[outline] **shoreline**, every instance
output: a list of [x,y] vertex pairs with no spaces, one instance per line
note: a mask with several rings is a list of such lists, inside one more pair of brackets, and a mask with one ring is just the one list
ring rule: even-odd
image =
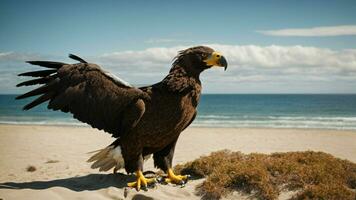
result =
[[[354,132],[356,135],[356,129],[343,129],[323,128],[319,128],[305,127],[301,128],[297,127],[221,127],[197,126],[191,125],[187,128],[192,129],[243,129],[250,129],[265,130],[263,129],[272,130],[280,130],[278,129],[285,130],[302,130],[307,131],[305,130],[325,131],[333,131],[350,132]],[[47,127],[45,126],[52,127],[59,127],[80,128],[88,128],[95,129],[90,126],[90,125],[80,122],[84,125],[74,124],[23,124],[19,123],[19,124],[4,123],[0,123],[0,128],[3,126],[32,126]]]

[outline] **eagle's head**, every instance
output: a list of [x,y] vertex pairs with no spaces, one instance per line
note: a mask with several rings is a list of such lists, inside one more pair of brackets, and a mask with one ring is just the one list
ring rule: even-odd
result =
[[220,53],[213,50],[212,48],[204,46],[195,46],[197,47],[193,47],[180,51],[178,54],[175,58],[174,65],[178,65],[182,67],[187,71],[193,73],[200,73],[206,69],[213,67],[213,66],[224,67],[225,71],[227,68],[227,62],[224,56]]

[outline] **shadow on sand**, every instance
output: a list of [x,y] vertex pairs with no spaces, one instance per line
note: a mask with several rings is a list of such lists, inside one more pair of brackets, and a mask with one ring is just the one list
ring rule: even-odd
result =
[[119,188],[125,188],[128,181],[134,181],[134,176],[127,175],[118,173],[120,174],[91,174],[83,176],[74,177],[62,179],[53,180],[45,181],[19,182],[18,183],[14,182],[10,182],[0,183],[0,189],[33,189],[38,190],[47,189],[53,187],[62,187],[67,188],[74,191],[97,190],[110,187],[111,186]]

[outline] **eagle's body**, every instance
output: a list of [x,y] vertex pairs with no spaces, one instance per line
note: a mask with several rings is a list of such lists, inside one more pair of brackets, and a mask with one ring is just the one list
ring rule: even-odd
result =
[[[140,120],[135,127],[131,129],[127,134],[121,136],[118,143],[114,143],[114,145],[120,144],[121,149],[125,160],[125,167],[127,172],[133,172],[138,169],[134,168],[136,157],[135,152],[142,152],[142,156],[144,157],[150,154],[154,154],[155,161],[155,165],[161,169],[166,170],[164,162],[159,156],[160,153],[170,153],[163,148],[172,145],[173,148],[181,132],[194,120],[196,113],[196,108],[200,97],[201,87],[199,77],[196,77],[187,85],[181,87],[193,87],[184,92],[180,92],[172,88],[170,88],[163,82],[151,86],[140,88],[148,96],[149,100],[143,100],[144,103],[138,103],[137,107],[138,113],[143,109],[141,104],[145,104],[145,110]],[[135,141],[138,142],[134,145],[129,141]]]
[[49,68],[51,69],[47,70],[23,73],[22,76],[31,76],[40,78],[21,83],[17,86],[41,84],[45,85],[16,98],[20,99],[41,94],[40,97],[24,107],[25,111],[48,100],[48,108],[72,113],[73,117],[94,127],[107,132],[117,139],[109,146],[99,151],[88,160],[93,163],[92,168],[99,168],[102,172],[114,168],[116,170],[124,167],[128,173],[136,172],[138,179],[132,186],[140,189],[140,181],[145,185],[148,180],[144,178],[142,174],[144,158],[152,153],[155,166],[167,172],[171,182],[179,183],[185,177],[174,175],[171,169],[175,145],[181,132],[191,124],[197,113],[196,109],[198,104],[201,92],[201,84],[199,77],[201,72],[214,65],[227,66],[225,58],[208,47],[194,47],[183,51],[177,56],[169,73],[162,81],[150,86],[139,88],[132,87],[114,76],[104,71],[97,65],[88,63],[79,57],[73,55],[69,56],[81,62],[76,64],[69,64],[47,61],[29,61],[29,63]]

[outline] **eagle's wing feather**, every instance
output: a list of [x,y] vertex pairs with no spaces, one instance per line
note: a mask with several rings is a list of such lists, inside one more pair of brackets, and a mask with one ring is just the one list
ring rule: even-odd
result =
[[[28,61],[32,64],[37,65],[57,70],[45,70],[43,73],[38,71],[33,73],[23,73],[23,75],[42,77],[32,81],[28,81],[18,84],[18,86],[38,84],[45,84],[40,87],[17,97],[19,99],[40,95],[37,99],[25,106],[24,109],[27,110],[44,102],[49,100],[48,109],[59,110],[72,113],[73,117],[94,127],[110,133],[115,137],[119,137],[125,127],[122,125],[129,126],[137,124],[141,117],[144,111],[144,102],[139,100],[148,98],[146,93],[139,89],[133,87],[110,74],[104,71],[97,65],[84,62],[73,64],[68,64],[55,62],[39,61]],[[140,111],[137,113],[129,113],[133,110]],[[130,109],[134,106],[138,106],[139,109]],[[125,118],[131,119],[128,122]],[[133,124],[126,124],[131,121]]]
[[188,126],[192,125],[191,124],[195,119],[197,115],[197,111],[195,111],[193,116],[192,117],[189,122],[182,130],[183,132]]

